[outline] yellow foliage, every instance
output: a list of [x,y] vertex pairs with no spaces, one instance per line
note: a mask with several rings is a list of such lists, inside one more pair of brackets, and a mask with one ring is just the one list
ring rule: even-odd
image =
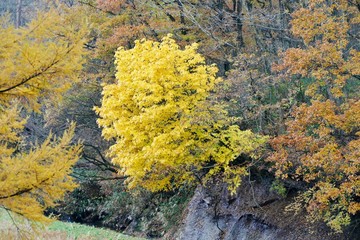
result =
[[123,169],[121,173],[129,177],[128,182],[130,187],[140,185],[152,191],[166,190],[185,182],[194,180],[197,174],[207,165],[213,165],[206,177],[224,170],[226,176],[232,177],[228,181],[235,189],[240,184],[241,176],[246,174],[245,167],[230,167],[232,161],[242,153],[249,154],[256,156],[256,150],[266,142],[266,138],[257,136],[249,131],[242,131],[236,126],[231,126],[223,106],[211,104],[209,100],[210,92],[215,90],[216,84],[222,80],[216,77],[217,69],[214,65],[206,65],[203,57],[196,52],[197,48],[196,44],[180,49],[171,36],[163,37],[162,43],[146,40],[136,41],[134,49],[126,50],[121,47],[116,53],[117,83],[104,86],[103,93],[102,106],[95,109],[100,116],[98,123],[103,129],[103,136],[107,139],[115,139],[116,143],[111,146],[109,154],[115,164],[120,165]]
[[16,29],[8,24],[4,18],[0,22],[3,27],[0,32],[0,69],[1,73],[0,78],[0,105],[10,105],[12,99],[21,99],[21,104],[26,105],[38,111],[40,105],[37,100],[40,96],[58,100],[61,99],[61,93],[69,89],[72,83],[79,80],[77,75],[82,67],[83,61],[82,55],[84,54],[83,45],[85,41],[86,27],[85,19],[73,21],[74,16],[59,13],[60,9],[53,9],[46,13],[41,14],[24,28]]
[[[76,186],[69,174],[71,173],[71,168],[78,159],[82,148],[78,145],[74,146],[70,146],[75,127],[73,124],[69,130],[65,132],[62,138],[54,139],[54,136],[50,135],[45,142],[38,146],[34,146],[29,152],[22,152],[6,156],[5,154],[1,154],[0,170],[0,187],[1,191],[0,196],[0,205],[3,207],[34,221],[45,222],[51,220],[43,215],[43,211],[50,207],[55,206],[55,201],[62,198],[67,191],[73,190]],[[4,145],[0,145],[0,149],[4,147]]]
[[45,98],[59,101],[61,94],[69,88],[73,82],[77,80],[77,75],[82,67],[84,51],[83,46],[86,29],[85,21],[71,21],[76,15],[67,14],[66,9],[52,9],[46,13],[39,13],[37,18],[24,27],[16,30],[4,19],[0,20],[1,29],[0,34],[0,140],[0,207],[4,208],[33,221],[46,222],[51,220],[43,215],[44,210],[55,205],[56,201],[62,198],[66,192],[73,190],[76,186],[70,174],[71,168],[78,159],[81,151],[80,145],[70,146],[74,132],[75,125],[73,123],[60,139],[51,135],[41,144],[37,144],[32,147],[26,146],[21,134],[26,120],[20,115],[20,106],[28,110],[39,110],[41,100]]

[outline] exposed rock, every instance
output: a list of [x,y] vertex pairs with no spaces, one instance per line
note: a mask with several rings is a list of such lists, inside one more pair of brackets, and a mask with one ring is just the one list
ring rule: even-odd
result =
[[176,233],[167,237],[168,239],[191,240],[213,240],[217,239],[230,240],[270,240],[274,239],[279,240],[283,239],[290,240],[302,240],[347,239],[342,235],[334,235],[325,224],[319,223],[310,225],[305,219],[305,214],[294,215],[292,212],[285,212],[284,209],[292,200],[292,196],[284,199],[269,190],[270,183],[265,181],[244,181],[242,185],[235,196],[230,196],[225,185],[220,183],[215,182],[206,188],[202,187],[198,187],[183,216],[182,224]]

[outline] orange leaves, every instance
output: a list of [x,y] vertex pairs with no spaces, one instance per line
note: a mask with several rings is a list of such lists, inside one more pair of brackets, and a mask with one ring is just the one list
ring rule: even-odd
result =
[[[276,166],[283,164],[288,161],[293,163],[297,175],[301,174],[305,181],[321,180],[325,179],[329,176],[334,177],[338,170],[343,170],[347,169],[354,164],[353,157],[359,156],[357,148],[359,139],[353,140],[349,130],[349,126],[358,125],[360,118],[356,118],[358,114],[353,109],[349,110],[341,111],[341,107],[337,107],[334,102],[328,100],[325,102],[313,101],[311,107],[304,104],[297,108],[293,113],[293,120],[287,122],[287,134],[282,136],[277,137],[270,141],[275,152],[269,159],[269,161],[275,162]],[[283,167],[278,170],[282,176]],[[354,118],[348,116],[353,113]]]
[[328,42],[322,43],[318,42],[315,46],[310,46],[306,49],[292,48],[287,50],[283,56],[282,63],[273,67],[274,70],[281,71],[285,71],[286,75],[298,74],[304,77],[314,78],[316,80],[306,93],[309,96],[315,97],[320,97],[320,89],[326,87],[333,93],[334,97],[342,97],[342,90],[345,85],[347,80],[351,77],[348,70],[349,66],[354,65],[349,61],[357,59],[344,59],[342,51],[344,49],[339,49],[334,45]]
[[309,44],[310,42],[314,40],[315,35],[317,35],[317,31],[315,31],[316,25],[320,23],[326,19],[326,15],[324,13],[318,12],[313,13],[310,9],[307,9],[303,8],[299,10],[292,14],[293,20],[291,21],[292,27],[292,32],[295,36],[300,37],[304,40],[305,44]]
[[[349,38],[348,33],[354,26],[350,23],[354,16],[354,9],[347,5],[346,1],[336,1],[332,4],[327,4],[325,1],[311,0],[308,8],[301,8],[292,14],[292,33],[296,36],[302,38],[306,46],[304,49],[296,48],[289,49],[284,53],[282,63],[274,67],[275,70],[284,71],[288,75],[299,74],[303,77],[307,77],[314,78],[316,81],[311,85],[306,93],[309,96],[324,100],[323,95],[320,91],[325,88],[329,91],[326,92],[334,97],[338,98],[343,96],[343,89],[346,84],[348,79],[357,72],[360,67],[359,60],[359,53],[354,49],[347,49],[349,46]],[[344,52],[345,50],[351,53],[348,57]]]
[[349,59],[350,59],[346,64],[345,66],[348,71],[353,75],[360,75],[360,52],[354,49],[352,49],[348,52],[350,53]]
[[[360,189],[359,181],[360,159],[360,106],[358,85],[348,81],[359,72],[359,52],[350,45],[348,33],[355,26],[351,25],[352,20],[358,11],[348,5],[347,1],[340,0],[334,1],[330,4],[322,0],[311,0],[307,9],[299,9],[293,14],[292,27],[293,34],[304,39],[305,48],[291,48],[284,53],[282,63],[274,67],[275,70],[284,71],[286,77],[296,74],[314,79],[313,83],[309,85],[306,94],[313,99],[310,104],[303,104],[294,109],[292,116],[287,122],[287,133],[270,141],[274,151],[267,161],[273,162],[278,177],[291,178],[311,183],[316,186],[306,192],[310,198],[306,205],[307,209],[313,217],[326,221],[330,227],[337,231],[350,222],[350,214],[356,214],[360,209],[356,199],[359,195]],[[353,90],[346,90],[350,86]]]
[[353,202],[349,204],[348,211],[349,213],[354,214],[359,211],[360,211],[360,203],[357,203]]
[[293,114],[295,118],[294,122],[290,122],[287,124],[291,132],[294,129],[296,131],[304,131],[306,127],[316,124],[320,126],[316,129],[307,129],[309,134],[312,130],[316,132],[312,132],[321,135],[321,130],[326,131],[323,127],[330,127],[339,124],[339,116],[337,116],[335,112],[339,110],[335,103],[329,100],[322,102],[317,100],[313,100],[310,106],[303,104],[296,109]]
[[[360,118],[360,100],[353,100],[351,99],[345,104],[341,106],[345,109],[344,113],[341,117],[341,124],[338,126],[343,130],[347,132],[350,132],[358,130],[359,132],[360,124],[359,120]],[[359,133],[356,134],[359,136]]]
[[340,46],[345,47],[346,36],[349,29],[349,25],[346,21],[347,15],[347,4],[339,4],[339,0],[334,2],[336,3],[328,4],[324,1],[315,0],[311,0],[308,8],[302,8],[298,10],[292,14],[293,19],[291,22],[292,26],[291,30],[294,35],[303,39],[306,45],[309,45],[313,42],[317,40],[321,37],[322,41],[331,42],[337,42]]
[[132,39],[136,40],[136,36],[141,36],[143,31],[147,28],[143,25],[134,26],[130,25],[122,25],[120,26],[115,28],[113,34],[107,39],[106,40],[106,45],[109,46],[122,46],[128,44],[128,41]]
[[97,0],[98,7],[106,11],[108,11],[114,13],[118,13],[124,5],[125,5],[127,1],[125,0]]

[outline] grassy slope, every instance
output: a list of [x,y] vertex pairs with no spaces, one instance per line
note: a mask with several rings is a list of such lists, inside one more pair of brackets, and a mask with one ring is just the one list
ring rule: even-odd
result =
[[73,223],[68,223],[57,221],[53,223],[48,227],[48,231],[55,231],[66,232],[68,237],[71,238],[76,239],[86,237],[91,237],[91,239],[99,239],[128,240],[139,240],[142,238],[138,238],[127,236],[111,230],[98,228],[79,224]]
[[[140,240],[143,238],[138,238],[127,236],[111,230],[98,228],[93,227],[74,223],[55,221],[43,230],[41,230],[35,234],[35,239],[52,239],[50,240],[60,239],[97,240],[109,239],[110,240]],[[20,232],[16,230],[16,227],[10,217],[5,211],[0,209],[0,239],[13,239],[26,238],[29,234],[29,227],[23,225],[19,228],[22,229]]]

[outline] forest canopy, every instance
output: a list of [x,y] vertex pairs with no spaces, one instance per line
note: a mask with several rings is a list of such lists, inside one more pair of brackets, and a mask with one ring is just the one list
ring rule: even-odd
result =
[[[156,212],[164,207],[164,216],[186,202],[183,198],[169,208],[146,203],[179,197],[183,190],[197,185],[208,186],[219,181],[225,186],[224,191],[233,200],[245,178],[251,184],[259,179],[271,182],[279,198],[295,196],[284,210],[305,214],[310,223],[323,222],[337,233],[358,225],[360,205],[360,103],[359,2],[347,0],[269,1],[247,0],[206,0],[202,1],[120,0],[22,0],[15,3],[7,0],[0,3],[0,207],[34,221],[46,222],[50,220],[43,212],[58,211],[85,221],[98,221],[104,226],[126,229],[135,218],[146,220],[145,211]],[[163,224],[160,236],[170,226]],[[62,207],[54,208],[60,202]]]

